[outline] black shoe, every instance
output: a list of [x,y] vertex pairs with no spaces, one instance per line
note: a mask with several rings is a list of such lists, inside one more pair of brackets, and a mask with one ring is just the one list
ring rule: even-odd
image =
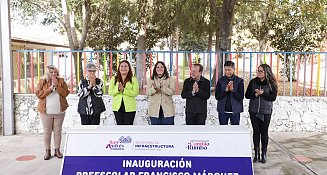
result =
[[267,161],[267,157],[266,152],[267,154],[267,149],[262,149],[261,162],[261,163],[265,164]]
[[255,163],[259,161],[260,161],[260,153],[259,148],[254,148],[255,156],[253,158],[253,163]]

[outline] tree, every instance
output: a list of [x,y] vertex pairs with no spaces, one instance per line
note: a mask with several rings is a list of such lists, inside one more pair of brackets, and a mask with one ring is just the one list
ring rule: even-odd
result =
[[[261,1],[254,1],[242,0],[238,6],[236,7],[235,28],[236,31],[235,44],[241,48],[238,49],[243,50],[242,47],[249,47],[254,50],[258,50],[260,52],[266,51],[269,43],[269,33],[273,25],[272,20],[278,12],[277,5],[276,1],[269,0]],[[257,39],[257,43],[249,42],[251,38]],[[259,54],[259,58],[262,63],[262,54]]]
[[181,48],[182,50],[191,51],[201,51],[206,50],[207,46],[206,37],[203,36],[199,38],[191,34],[184,34],[182,37]]
[[[176,18],[178,29],[180,30],[181,42],[181,49],[189,51],[202,51],[207,50],[211,51],[212,43],[212,37],[211,40],[211,46],[209,43],[207,36],[209,32],[213,32],[213,24],[209,30],[209,27],[211,23],[210,19],[209,1],[203,1],[191,0],[187,1],[179,0],[179,10],[177,11]],[[186,54],[187,61],[188,63],[189,55],[190,54]]]
[[[180,45],[181,50],[183,50],[193,52],[197,52],[206,50],[207,46],[206,38],[205,36],[199,37],[197,37],[191,34],[183,34],[182,39],[181,45]],[[185,55],[186,56],[182,57],[187,59],[183,59],[183,60],[185,64],[184,65],[188,66],[189,60],[191,59],[190,54],[185,53]]]
[[[183,36],[192,35],[199,39],[204,37],[207,38],[207,44],[208,51],[211,51],[214,33],[216,37],[215,50],[218,51],[225,51],[230,50],[231,44],[232,27],[233,25],[234,8],[238,0],[219,0],[197,1],[194,0],[186,1],[181,0],[180,2],[182,6],[178,13],[176,14],[179,27]],[[223,72],[222,73],[223,64],[222,59],[219,59],[219,76],[222,76]],[[215,75],[216,71],[214,71],[212,85],[215,86]]]
[[131,2],[127,1],[113,0],[109,0],[105,1],[100,1],[92,6],[92,14],[90,23],[90,27],[88,37],[86,41],[87,46],[92,48],[96,50],[115,50],[119,49],[118,46],[126,41],[129,41],[129,43],[135,43],[137,39],[135,39],[137,32],[135,31],[136,29],[132,24],[130,15],[131,15],[134,7]]
[[[232,33],[234,12],[235,6],[238,1],[239,0],[223,0],[223,2],[221,10],[221,14],[219,22],[219,51],[225,52],[231,50],[231,39]],[[221,77],[223,74],[223,61],[222,56],[223,58],[223,53],[219,55],[221,55],[218,63],[219,67],[219,76]],[[228,54],[225,54],[225,58],[229,58]]]
[[[15,9],[23,11],[23,18],[26,14],[27,17],[36,16],[42,14],[46,17],[43,22],[46,23],[55,23],[60,24],[63,28],[67,36],[71,50],[83,50],[85,46],[85,43],[89,29],[90,18],[91,14],[91,8],[92,4],[91,0],[72,0],[68,1],[64,0],[51,0],[47,1],[39,0],[11,0],[11,6],[15,11]],[[76,67],[80,67],[80,72],[83,72],[82,62],[80,60],[79,64],[81,65],[77,66],[77,52],[73,53],[75,65],[75,72],[78,72]],[[83,79],[83,75],[79,74],[79,79]],[[78,76],[76,76],[76,84],[77,82]]]
[[[215,48],[216,52],[223,52],[230,51],[231,49],[231,40],[233,24],[234,16],[235,11],[234,10],[238,0],[226,0],[220,1],[214,0],[210,0],[210,6],[212,10],[211,14],[216,14],[216,17],[214,22],[213,20],[214,25],[216,22],[216,44]],[[214,69],[214,73],[212,79],[212,86],[216,86],[216,73],[215,69],[219,68],[218,69],[218,74],[220,78],[223,74],[223,56],[225,56],[225,58],[229,58],[228,54],[220,53],[220,55],[218,61],[218,65],[219,66]]]
[[143,58],[146,57],[145,51],[151,48],[162,38],[166,38],[174,32],[174,14],[176,10],[176,4],[174,0],[163,1],[161,0],[154,0],[150,1],[146,0],[138,0],[135,2],[136,11],[133,16],[135,17],[130,20],[135,22],[137,29],[137,37],[136,50],[138,51],[136,63],[136,72],[137,78],[140,83],[140,87],[145,86],[145,80],[142,75],[145,70],[143,66]]
[[[326,10],[327,0],[318,0],[316,1],[293,1],[295,2],[284,1],[280,3],[279,10],[280,13],[273,18],[273,33],[270,35],[271,45],[277,49],[282,51],[291,52],[301,52],[314,51],[320,48],[322,43],[324,39],[324,35],[327,31],[327,26],[326,28],[327,20]],[[289,81],[291,77],[290,72],[290,63],[293,63],[292,75],[293,75],[292,79],[295,80],[295,58],[290,56],[291,55],[287,54],[286,55],[286,64],[283,69],[286,69],[286,75]],[[301,56],[304,58],[304,55]]]
[[[247,46],[254,48],[259,48],[259,51],[265,51],[268,44],[278,50],[292,52],[297,51],[301,52],[306,51],[313,51],[321,46],[324,35],[322,34],[326,33],[326,27],[327,21],[326,10],[327,0],[307,1],[309,0],[301,1],[290,1],[286,0],[278,1],[271,0],[259,1],[251,1],[243,0],[237,10],[236,20],[237,22],[235,27],[237,31],[239,40],[239,45]],[[286,63],[285,67],[286,71],[286,75],[290,81],[290,62],[293,62],[293,68],[295,68],[295,59],[288,54],[286,54]],[[244,45],[242,40],[248,36],[248,38],[254,38],[259,42],[258,46],[253,45],[249,45],[248,39]],[[295,69],[293,69],[293,80],[295,80],[294,73]],[[280,59],[284,60],[284,56],[282,54]]]

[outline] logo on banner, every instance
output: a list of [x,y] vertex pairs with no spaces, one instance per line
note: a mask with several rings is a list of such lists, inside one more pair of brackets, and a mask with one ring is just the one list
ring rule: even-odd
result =
[[125,137],[121,136],[119,139],[120,143],[131,143],[132,142],[132,138],[129,136]]
[[172,144],[162,144],[157,141],[135,141],[134,144],[134,149],[137,150],[157,150],[155,151],[169,149],[174,149],[174,145]]
[[132,142],[132,138],[129,136],[126,137],[122,136],[117,140],[109,140],[109,142],[106,146],[106,149],[115,150],[124,150],[125,146],[125,144],[131,143]]
[[207,150],[209,146],[210,145],[209,140],[189,140],[191,141],[187,143],[187,149],[190,150]]

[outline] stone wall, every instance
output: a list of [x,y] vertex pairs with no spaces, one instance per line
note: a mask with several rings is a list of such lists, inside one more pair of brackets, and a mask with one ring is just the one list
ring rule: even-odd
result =
[[[327,132],[327,97],[278,97],[274,104],[274,108],[270,127],[270,131],[308,131]],[[35,95],[31,94],[15,94],[15,132],[18,134],[38,134],[43,132],[38,112],[36,108],[37,104],[37,99]],[[80,119],[77,110],[78,99],[77,95],[70,95],[67,97],[69,105],[70,105],[66,112],[63,130],[66,131],[72,128],[80,125]],[[137,125],[149,125],[149,118],[147,115],[148,97],[141,95],[137,97],[137,112],[134,124]],[[112,98],[109,96],[104,96],[104,99],[107,110],[101,115],[101,121],[100,125],[115,125],[114,115],[111,108],[111,104]],[[185,116],[184,112],[185,108],[185,101],[179,96],[174,96],[174,100],[176,107],[175,125],[185,125]],[[213,95],[208,102],[208,114],[207,125],[218,125],[218,115],[216,109],[216,104],[217,102]],[[245,111],[241,115],[241,124],[250,127],[251,129],[249,115],[247,111],[248,107],[248,100],[244,100],[244,107]]]

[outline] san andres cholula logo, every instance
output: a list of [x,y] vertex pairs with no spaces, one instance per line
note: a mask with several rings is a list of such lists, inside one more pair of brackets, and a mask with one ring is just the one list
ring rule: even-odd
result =
[[132,139],[130,136],[125,137],[121,136],[118,140],[109,140],[109,142],[106,146],[106,149],[115,150],[124,150],[125,145],[123,144],[126,144],[131,143]]
[[187,149],[190,150],[207,150],[207,148],[208,148],[210,144],[209,145],[209,140],[191,140],[187,145]]

